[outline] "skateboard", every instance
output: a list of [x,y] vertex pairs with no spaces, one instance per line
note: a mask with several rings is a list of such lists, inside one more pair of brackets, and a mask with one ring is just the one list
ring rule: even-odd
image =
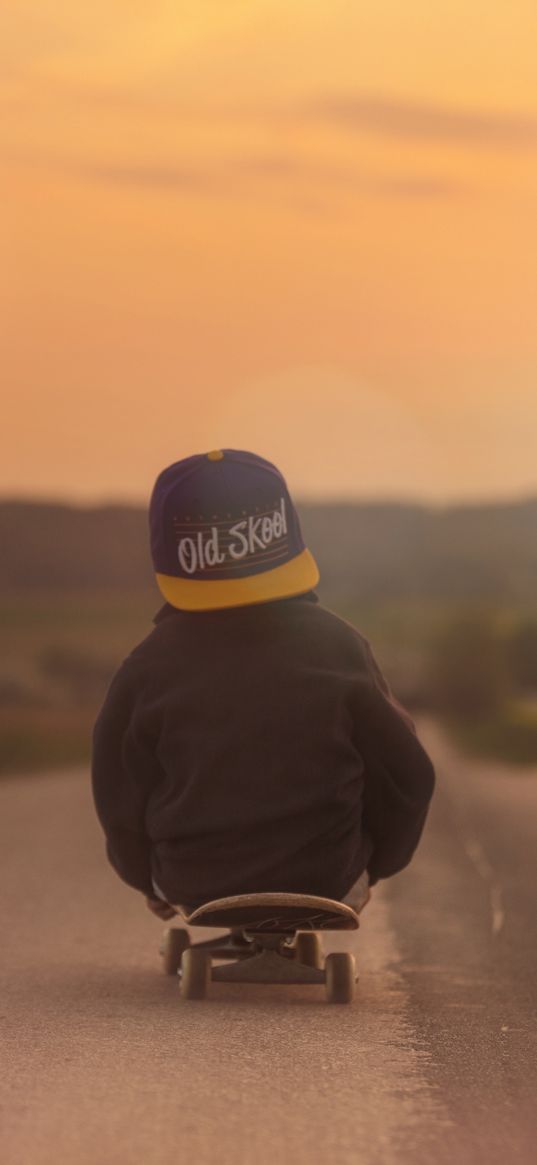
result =
[[187,913],[185,908],[177,907],[188,927],[227,928],[229,934],[191,944],[187,928],[170,927],[164,934],[160,949],[166,975],[180,975],[181,995],[188,1000],[206,998],[211,981],[294,984],[324,984],[328,1001],[332,1003],[349,1003],[353,1000],[356,977],[354,956],[346,952],[332,952],[324,960],[318,931],[356,930],[359,926],[358,916],[350,906],[327,898],[289,893],[262,893],[226,897],[208,902]]

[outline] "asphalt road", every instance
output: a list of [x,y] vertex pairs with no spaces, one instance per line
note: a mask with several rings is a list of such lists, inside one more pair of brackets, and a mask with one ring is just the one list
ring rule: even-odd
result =
[[478,1162],[534,1165],[537,1134],[537,1051],[536,1028],[537,771],[525,774],[486,764],[472,765],[453,754],[431,723],[420,729],[438,768],[438,789],[424,839],[411,869],[377,889],[357,935],[326,939],[332,949],[352,948],[361,972],[356,1002],[350,1008],[325,1005],[322,988],[214,985],[210,1001],[181,1001],[176,982],[160,974],[157,950],[161,925],[146,912],[141,898],[120,883],[106,865],[84,771],[5,780],[1,787],[3,872],[0,887],[4,936],[1,987],[2,1073],[1,1154],[4,1165],[80,1165],[151,1165],[164,1162],[263,1165],[268,1162],[351,1165],[416,1165]]

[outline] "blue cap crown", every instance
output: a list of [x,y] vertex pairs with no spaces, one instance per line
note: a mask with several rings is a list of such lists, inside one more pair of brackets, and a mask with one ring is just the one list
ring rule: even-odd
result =
[[[310,589],[318,579],[317,569],[305,547],[298,517],[283,476],[272,463],[250,452],[226,449],[190,457],[170,465],[158,477],[151,496],[149,515],[152,559],[158,583],[170,602],[188,609],[206,609],[248,602],[261,602],[275,597],[274,588],[289,586],[296,588],[285,593],[297,593]],[[306,554],[310,570],[296,577],[296,564]],[[280,570],[295,562],[292,572],[283,577]],[[257,583],[249,588],[243,584],[257,578]],[[265,588],[258,576],[267,575]]]

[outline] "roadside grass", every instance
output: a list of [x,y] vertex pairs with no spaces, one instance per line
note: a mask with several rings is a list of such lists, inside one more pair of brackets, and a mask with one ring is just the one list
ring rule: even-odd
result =
[[446,718],[446,724],[453,738],[463,751],[469,755],[487,757],[522,766],[537,766],[537,703],[527,701],[513,702],[508,704],[493,717],[468,721],[450,718]]
[[0,600],[0,775],[35,771],[88,762],[91,754],[91,731],[109,681],[120,662],[152,629],[152,618],[163,602],[156,591],[126,594],[116,592],[4,595]]
[[35,673],[37,661],[41,652],[50,646],[67,646],[118,662],[151,630],[153,617],[163,601],[155,587],[155,591],[125,594],[112,591],[106,592],[5,595],[0,596],[0,635],[2,646],[2,671],[7,663],[28,675]]
[[[0,774],[28,772],[90,761],[91,730],[109,681],[120,662],[152,629],[152,618],[163,602],[157,588],[135,592],[105,592],[4,595],[0,597]],[[430,644],[453,613],[452,604],[436,601],[334,602],[320,589],[322,603],[354,625],[370,640],[375,656],[399,699],[411,709],[429,708],[426,663]],[[497,717],[471,722],[450,719],[448,724],[455,739],[465,751],[525,765],[537,761],[537,713],[534,704],[510,703]],[[525,613],[506,608],[499,613],[505,624]]]
[[94,718],[93,709],[64,707],[52,708],[23,708],[0,709],[0,776],[41,771],[89,762],[91,750],[91,734]]

